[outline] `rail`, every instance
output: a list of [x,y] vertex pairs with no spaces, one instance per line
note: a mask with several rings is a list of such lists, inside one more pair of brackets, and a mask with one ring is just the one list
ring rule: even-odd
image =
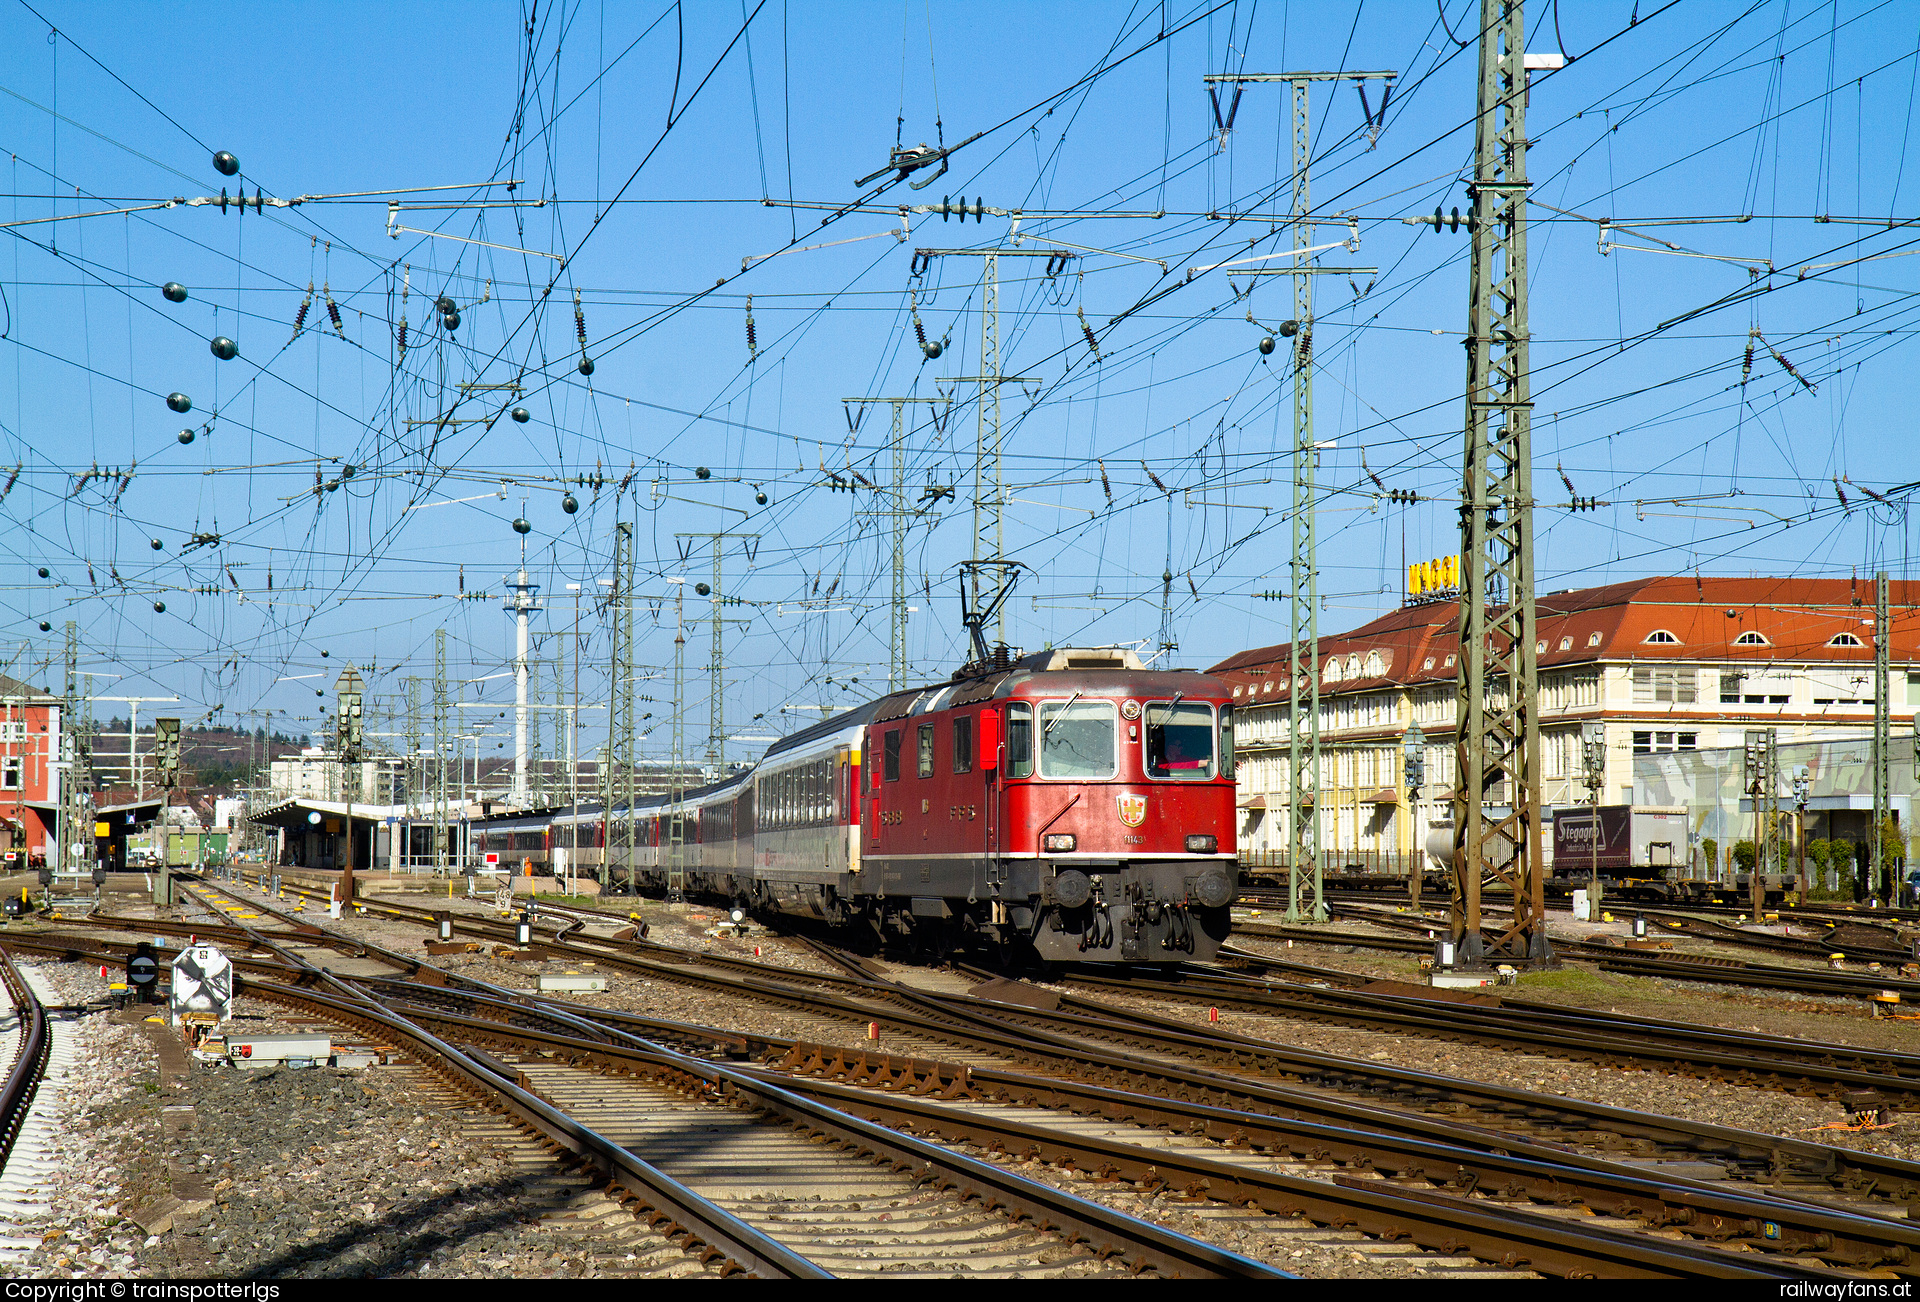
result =
[[0,976],[12,1000],[21,1029],[20,1041],[0,1095],[0,1170],[4,1168],[42,1080],[51,1046],[51,1038],[45,1009],[15,967],[11,954],[0,948]]

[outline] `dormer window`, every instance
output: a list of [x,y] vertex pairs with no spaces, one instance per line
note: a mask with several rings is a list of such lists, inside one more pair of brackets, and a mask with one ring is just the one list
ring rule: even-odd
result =
[[1601,634],[1598,630],[1589,634],[1586,645],[1590,648],[1596,648],[1600,646],[1601,642]]
[[1378,652],[1369,652],[1365,662],[1365,677],[1381,677],[1384,671],[1383,661]]
[[1445,667],[1450,668],[1454,667],[1456,663],[1456,654],[1448,654],[1445,659]]
[[1243,693],[1243,688],[1239,686],[1236,686],[1233,691],[1234,698],[1240,698]]
[[1755,631],[1748,631],[1741,634],[1734,640],[1733,645],[1738,646],[1767,646],[1771,645],[1763,635]]
[[1681,642],[1672,632],[1662,629],[1658,629],[1648,634],[1643,641],[1647,644],[1666,645],[1677,645]]
[[1346,660],[1344,673],[1347,678],[1358,678],[1360,674],[1359,656],[1350,654]]
[[1564,636],[1560,638],[1558,645],[1558,650],[1563,652],[1571,649],[1573,644],[1573,638],[1570,636]]
[[1327,682],[1338,682],[1341,678],[1341,669],[1339,657],[1330,657],[1325,665],[1323,673],[1323,680]]
[[1536,655],[1546,653],[1548,644],[1546,639],[1541,639],[1536,642]]
[[1840,632],[1826,642],[1826,646],[1833,647],[1862,648],[1865,644],[1855,635],[1849,632]]
[[1423,670],[1433,670],[1435,662],[1434,657],[1429,656],[1424,659]]
[[1264,691],[1271,693],[1274,689],[1274,684],[1271,680],[1264,683]]

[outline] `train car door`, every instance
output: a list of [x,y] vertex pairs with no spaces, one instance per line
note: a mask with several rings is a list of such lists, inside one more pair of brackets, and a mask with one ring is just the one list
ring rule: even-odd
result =
[[982,805],[985,814],[984,849],[987,883],[1004,883],[1007,877],[1007,869],[1002,854],[1001,835],[1003,812],[1000,806],[1002,786],[999,782],[1000,712],[990,707],[980,711],[976,725],[977,766],[984,788]]

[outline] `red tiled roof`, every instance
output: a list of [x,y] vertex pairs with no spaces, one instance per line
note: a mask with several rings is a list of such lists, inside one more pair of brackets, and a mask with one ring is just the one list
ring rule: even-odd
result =
[[[1537,597],[1538,638],[1546,643],[1538,658],[1542,669],[1605,660],[1872,663],[1873,580],[1778,578],[1701,578],[1681,576],[1650,578]],[[1342,675],[1337,689],[1454,680],[1458,668],[1447,660],[1458,653],[1458,602],[1446,601],[1400,608],[1350,631],[1320,637],[1321,666],[1332,656],[1356,657],[1363,675]],[[1271,700],[1285,697],[1289,643],[1238,652],[1207,671],[1238,685],[1276,680]],[[1920,661],[1920,581],[1890,583],[1891,658],[1898,663]],[[1364,671],[1370,651],[1380,654],[1382,673],[1366,678]],[[1850,632],[1861,646],[1832,646],[1831,639]],[[1737,646],[1736,638],[1757,632],[1765,642]],[[1676,641],[1649,643],[1645,639],[1660,630]]]

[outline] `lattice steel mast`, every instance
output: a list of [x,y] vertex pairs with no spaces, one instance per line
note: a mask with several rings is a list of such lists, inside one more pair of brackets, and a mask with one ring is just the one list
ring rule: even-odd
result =
[[1293,179],[1292,225],[1294,266],[1291,270],[1242,273],[1291,275],[1294,279],[1293,429],[1291,525],[1288,744],[1289,883],[1287,921],[1327,921],[1320,840],[1321,732],[1317,621],[1316,446],[1314,436],[1312,377],[1313,373],[1314,275],[1358,269],[1317,267],[1310,263],[1313,226],[1310,196],[1310,86],[1315,82],[1391,80],[1398,74],[1390,71],[1302,71],[1267,74],[1210,74],[1204,83],[1234,83],[1236,105],[1242,83],[1286,82],[1292,91]]
[[[1548,958],[1541,861],[1536,632],[1531,474],[1525,105],[1524,6],[1517,0],[1482,0],[1474,178],[1470,188],[1472,250],[1466,394],[1458,699],[1455,882],[1450,932],[1464,960]],[[1513,918],[1490,933],[1482,933],[1482,882],[1502,883],[1512,892]]]
[[900,690],[908,680],[907,643],[906,534],[909,520],[925,512],[907,508],[905,497],[906,450],[903,408],[910,404],[925,403],[931,408],[948,405],[948,398],[883,397],[869,398],[842,398],[843,404],[850,406],[886,403],[892,408],[891,442],[891,482],[887,492],[890,503],[889,510],[871,513],[891,518],[892,554],[889,690]]

